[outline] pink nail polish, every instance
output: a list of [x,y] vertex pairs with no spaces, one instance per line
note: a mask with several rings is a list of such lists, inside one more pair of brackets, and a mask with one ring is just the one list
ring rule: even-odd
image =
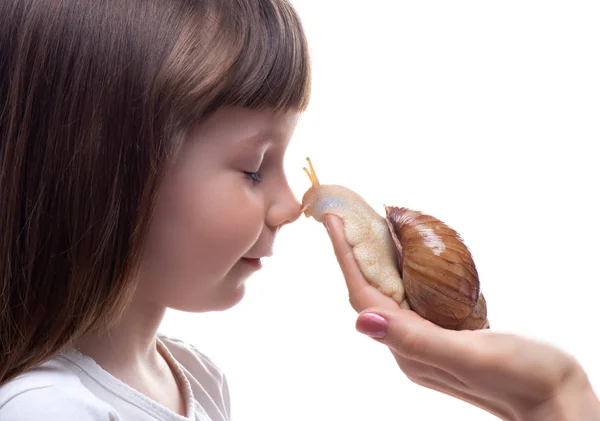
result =
[[387,321],[382,317],[376,314],[372,313],[364,313],[359,315],[356,323],[356,327],[357,331],[373,338],[380,339],[384,338],[386,336],[388,325]]

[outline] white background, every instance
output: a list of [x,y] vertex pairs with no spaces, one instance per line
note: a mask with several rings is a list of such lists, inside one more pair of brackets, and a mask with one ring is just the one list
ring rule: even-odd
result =
[[[286,159],[289,180],[299,198],[310,184],[302,169],[309,155],[322,182],[342,184],[360,193],[377,209],[384,203],[418,209],[442,219],[462,234],[476,261],[493,328],[547,340],[574,354],[586,369],[597,391],[600,387],[599,297],[600,227],[599,181],[600,99],[600,7],[598,1],[406,1],[295,0],[306,29],[313,56],[314,86],[311,106],[300,123]],[[410,383],[383,346],[354,331],[355,314],[348,304],[344,282],[323,226],[303,217],[280,233],[273,258],[248,282],[246,299],[230,311],[200,315],[169,312],[161,331],[191,342],[214,359],[229,376],[235,419],[270,421],[321,420],[492,420],[496,418],[468,404]]]

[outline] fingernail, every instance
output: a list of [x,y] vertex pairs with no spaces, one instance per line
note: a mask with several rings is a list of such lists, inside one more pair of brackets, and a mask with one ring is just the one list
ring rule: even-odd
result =
[[384,338],[386,336],[388,325],[387,321],[382,317],[376,314],[372,313],[364,313],[359,315],[356,323],[356,327],[357,331],[373,338],[380,339]]

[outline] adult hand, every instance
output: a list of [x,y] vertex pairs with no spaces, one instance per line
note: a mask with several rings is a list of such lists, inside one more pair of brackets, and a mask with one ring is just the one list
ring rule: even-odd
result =
[[337,259],[348,287],[350,303],[359,314],[356,324],[357,330],[388,346],[402,371],[416,384],[441,392],[477,406],[505,420],[546,420],[600,420],[600,404],[593,391],[585,372],[573,357],[552,346],[512,334],[500,333],[493,330],[465,331],[446,330],[424,319],[412,311],[402,309],[391,299],[370,285],[363,276],[344,237],[342,220],[329,214],[326,218],[326,224]]

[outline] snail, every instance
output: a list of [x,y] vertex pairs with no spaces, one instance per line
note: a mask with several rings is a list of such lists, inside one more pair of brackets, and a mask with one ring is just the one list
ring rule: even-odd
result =
[[310,158],[306,158],[310,169],[303,168],[310,180],[312,186],[302,196],[302,212],[307,218],[311,217],[323,224],[326,214],[335,215],[343,221],[345,238],[351,248],[356,262],[366,280],[384,294],[390,297],[402,308],[412,310],[424,318],[446,329],[459,330],[489,329],[486,301],[481,291],[478,272],[471,253],[458,233],[443,222],[432,216],[408,208],[384,205],[385,217],[380,214],[357,193],[343,186],[320,184]]

